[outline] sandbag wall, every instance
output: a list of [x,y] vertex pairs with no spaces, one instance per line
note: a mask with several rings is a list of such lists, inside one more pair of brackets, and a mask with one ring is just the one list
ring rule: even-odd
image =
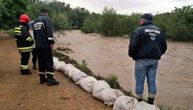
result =
[[107,83],[103,80],[98,80],[95,78],[91,76],[89,76],[85,73],[81,71],[71,64],[65,64],[65,62],[63,61],[59,61],[58,58],[53,57],[54,65],[54,69],[60,71],[66,75],[67,76],[84,90],[90,93],[96,98],[104,102],[104,104],[105,104],[109,106],[113,106],[113,110],[159,110],[159,108],[157,106],[148,104],[144,102],[139,102],[133,97],[126,96],[119,90],[110,88],[109,84]]

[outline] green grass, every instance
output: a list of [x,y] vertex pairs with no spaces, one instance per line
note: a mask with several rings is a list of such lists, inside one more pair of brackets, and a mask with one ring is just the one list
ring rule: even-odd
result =
[[106,83],[110,83],[109,84],[112,88],[116,88],[119,87],[118,81],[118,77],[115,75],[113,74],[108,77],[104,79],[108,82]]

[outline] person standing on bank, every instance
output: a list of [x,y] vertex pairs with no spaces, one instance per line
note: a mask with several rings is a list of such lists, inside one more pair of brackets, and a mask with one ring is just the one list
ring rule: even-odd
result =
[[21,14],[18,21],[19,21],[19,25],[18,26],[14,28],[14,32],[17,45],[17,47],[21,56],[20,71],[22,75],[28,75],[32,74],[28,66],[28,62],[30,57],[30,53],[32,50],[32,46],[34,42],[31,36],[30,36],[28,23],[30,20],[29,16],[26,14]]
[[143,100],[143,96],[144,86],[145,77],[147,77],[148,91],[148,103],[150,104],[154,104],[154,100],[156,95],[157,90],[156,85],[156,74],[158,65],[158,61],[165,52],[167,48],[167,44],[162,32],[161,31],[159,28],[154,25],[153,24],[153,17],[151,14],[145,13],[147,14],[143,14],[140,20],[140,26],[133,32],[131,36],[130,41],[129,47],[128,54],[134,61],[135,59],[135,82],[136,80],[135,87],[135,91],[138,101],[142,101]]
[[[52,26],[50,18],[48,16],[48,11],[46,9],[42,9],[40,15],[35,21],[33,25],[33,29],[34,37],[36,45],[36,47],[38,58],[39,74],[40,80],[40,84],[47,83],[48,86],[57,85],[60,83],[58,81],[54,79],[53,59],[52,50],[53,47],[55,42],[54,41],[52,29]],[[47,75],[47,79],[46,77]]]
[[[39,69],[37,67],[37,52],[36,48],[35,43],[32,45],[32,49],[33,47],[31,54],[32,52],[32,59],[33,69],[35,70]],[[28,23],[30,30],[29,31],[32,38],[34,41],[33,29],[32,25],[34,22],[34,20],[33,20]]]

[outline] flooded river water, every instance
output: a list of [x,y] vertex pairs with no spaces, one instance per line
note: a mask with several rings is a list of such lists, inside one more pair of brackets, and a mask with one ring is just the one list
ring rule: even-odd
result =
[[[57,40],[56,47],[70,47],[74,52],[70,55],[79,62],[83,60],[87,61],[88,66],[95,74],[99,74],[102,76],[107,77],[112,74],[114,74],[117,76],[121,86],[126,90],[130,89],[134,94],[134,86],[135,82],[134,77],[134,61],[128,57],[127,52],[128,54],[128,48],[129,38],[113,37],[104,37],[100,35],[96,34],[84,34],[77,30],[71,31],[64,31],[65,35],[61,35],[55,34]],[[157,84],[158,92],[156,98],[156,104],[160,104],[172,106],[182,108],[179,110],[193,110],[193,51],[193,43],[169,42],[168,43],[168,49],[166,53],[162,58],[159,63],[157,78]],[[145,88],[144,97],[147,98],[147,88]]]

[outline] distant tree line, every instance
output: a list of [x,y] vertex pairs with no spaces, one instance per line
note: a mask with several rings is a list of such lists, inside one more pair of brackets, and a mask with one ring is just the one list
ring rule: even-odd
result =
[[[92,13],[85,19],[83,27],[81,27],[81,30],[86,33],[90,33],[95,32],[101,33],[106,36],[113,36],[120,35],[131,34],[138,25],[138,20],[140,19],[141,15],[140,13],[133,13],[130,15],[122,15],[116,14],[116,11],[112,8],[105,8],[102,13],[103,14],[96,14]],[[161,28],[167,38],[172,40],[187,41],[193,41],[193,10],[192,6],[185,6],[181,8],[176,8],[170,13],[168,13],[158,14],[154,16],[154,24]]]
[[[39,0],[0,0],[0,29],[11,29],[17,24],[18,18],[21,13],[26,13],[30,16],[31,20],[35,19],[39,15],[39,11],[43,8],[48,9],[49,15],[52,19],[53,25],[55,31],[59,30],[76,29],[81,29],[82,32],[89,33],[100,33],[106,36],[113,36],[131,34],[138,25],[138,21],[142,15],[139,13],[133,13],[130,15],[123,15],[117,14],[115,9],[106,7],[101,14],[91,13],[86,9],[79,7],[72,9],[69,4],[55,0],[43,0],[45,1]],[[192,6],[185,6],[181,8],[176,8],[170,13],[158,14],[154,16],[154,24],[161,28],[165,35],[168,39],[184,41],[193,41],[193,10]]]
[[18,21],[18,16],[19,18],[20,14],[25,13],[29,15],[31,20],[35,19],[40,13],[40,10],[44,8],[47,9],[52,20],[54,29],[55,31],[59,30],[74,29],[80,29],[83,25],[83,23],[85,19],[89,14],[89,11],[84,8],[77,7],[77,8],[72,9],[69,4],[63,3],[65,2],[61,2],[54,0],[43,0],[45,1],[39,0],[0,0],[0,29],[8,29],[12,28],[16,25]]

